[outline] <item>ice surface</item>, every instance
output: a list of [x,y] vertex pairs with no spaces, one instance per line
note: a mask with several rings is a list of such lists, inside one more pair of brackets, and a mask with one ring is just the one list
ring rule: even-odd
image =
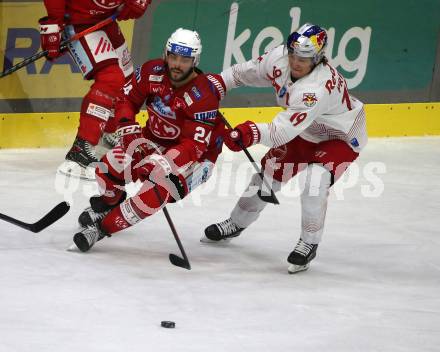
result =
[[[0,352],[6,352],[177,351],[440,351],[440,138],[371,139],[356,167],[360,174],[358,181],[331,193],[324,237],[309,271],[288,276],[286,259],[298,239],[300,224],[300,201],[294,190],[279,195],[281,206],[269,205],[257,222],[228,244],[209,245],[198,242],[205,226],[226,218],[250,177],[250,169],[243,155],[226,152],[219,162],[216,175],[192,197],[168,207],[193,267],[191,271],[171,266],[167,254],[179,252],[163,214],[159,213],[128,230],[99,242],[88,254],[66,251],[77,228],[76,220],[94,190],[93,183],[85,181],[70,186],[77,191],[65,197],[72,202],[72,211],[51,227],[36,235],[4,222],[0,222]],[[65,150],[0,150],[0,212],[33,223],[64,198],[59,178],[55,188],[55,171],[65,155]],[[176,329],[160,328],[161,320],[176,321]],[[253,147],[251,151],[258,159],[265,149]],[[368,175],[368,167],[376,176],[376,180]],[[232,179],[226,176],[232,169]]]

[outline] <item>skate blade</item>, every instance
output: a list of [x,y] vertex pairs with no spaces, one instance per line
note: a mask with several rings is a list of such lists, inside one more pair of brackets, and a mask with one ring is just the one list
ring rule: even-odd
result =
[[232,238],[228,238],[218,241],[211,240],[205,236],[203,236],[200,240],[201,243],[211,244],[215,244],[228,243],[232,240]]
[[303,265],[299,265],[291,264],[288,268],[289,275],[290,274],[294,274],[303,271],[307,271],[305,270],[309,269],[310,264]]
[[90,167],[84,168],[78,164],[74,162],[70,161],[65,161],[58,167],[57,171],[58,173],[68,177],[77,178],[84,180],[91,181],[95,181],[95,169]]
[[75,244],[73,242],[67,249],[66,247],[66,251],[71,252],[79,252],[79,250]]

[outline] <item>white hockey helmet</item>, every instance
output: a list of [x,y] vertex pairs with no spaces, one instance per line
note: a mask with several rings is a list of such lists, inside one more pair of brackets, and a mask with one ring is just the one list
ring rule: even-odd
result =
[[326,31],[322,28],[316,25],[306,23],[297,30],[289,35],[286,45],[289,53],[304,57],[312,58],[313,63],[316,65],[321,61],[325,54],[325,50],[328,40]]
[[169,38],[166,44],[165,49],[165,56],[169,52],[179,55],[187,57],[194,57],[194,66],[198,65],[200,61],[200,55],[202,51],[202,46],[200,37],[197,32],[181,28],[178,28]]

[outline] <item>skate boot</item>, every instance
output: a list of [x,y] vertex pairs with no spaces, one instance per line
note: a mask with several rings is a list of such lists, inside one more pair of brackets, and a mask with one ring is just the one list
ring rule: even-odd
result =
[[95,153],[95,149],[93,145],[89,142],[77,137],[75,140],[73,145],[65,157],[66,161],[59,167],[59,172],[68,176],[78,177],[84,179],[91,180],[95,179],[95,164],[99,162],[99,161]]
[[98,223],[94,225],[88,226],[80,231],[81,232],[74,234],[73,241],[80,251],[86,252],[91,249],[96,242],[102,239],[107,236],[110,237],[110,236],[102,231]]
[[78,222],[81,227],[85,227],[95,225],[99,225],[104,217],[114,208],[124,201],[126,198],[126,192],[124,192],[121,197],[118,203],[114,205],[108,205],[103,201],[101,196],[97,195],[90,198],[90,207],[88,207],[79,215]]
[[233,222],[231,218],[229,218],[222,222],[210,225],[205,230],[205,234],[200,241],[205,243],[209,243],[218,242],[224,240],[229,241],[231,238],[239,236],[244,229],[245,228],[241,228]]
[[293,251],[290,254],[287,260],[291,265],[288,268],[288,272],[291,274],[309,269],[309,263],[315,258],[318,245],[316,244],[309,244],[305,242],[300,238]]
[[84,168],[88,167],[90,164],[100,162],[97,158],[95,153],[94,146],[89,142],[77,137],[72,147],[69,151],[66,156],[66,161],[72,161],[78,164]]

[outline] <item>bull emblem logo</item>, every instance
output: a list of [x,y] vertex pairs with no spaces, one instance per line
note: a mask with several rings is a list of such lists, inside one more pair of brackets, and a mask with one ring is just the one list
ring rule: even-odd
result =
[[316,35],[316,41],[319,47],[320,48],[321,48],[325,45],[326,41],[326,34],[323,30]]
[[304,93],[303,96],[303,100],[302,100],[305,106],[310,107],[314,106],[316,103],[318,101],[315,93]]

